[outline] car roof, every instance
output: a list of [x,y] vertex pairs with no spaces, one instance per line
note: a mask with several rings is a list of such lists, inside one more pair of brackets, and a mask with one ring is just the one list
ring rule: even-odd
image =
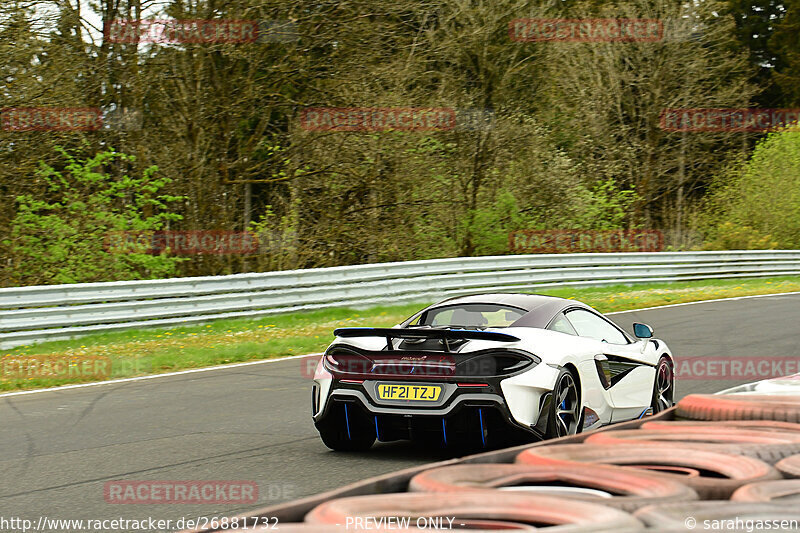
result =
[[496,304],[505,305],[522,309],[528,312],[509,326],[511,327],[522,327],[545,328],[558,313],[568,308],[582,308],[596,312],[589,306],[575,300],[536,294],[514,293],[483,293],[451,298],[429,306],[426,310],[462,304]]

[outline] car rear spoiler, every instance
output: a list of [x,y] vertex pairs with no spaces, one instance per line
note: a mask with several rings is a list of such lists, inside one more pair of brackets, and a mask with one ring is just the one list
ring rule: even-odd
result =
[[391,339],[395,338],[412,339],[440,339],[444,340],[446,351],[449,351],[448,340],[481,340],[501,342],[515,342],[520,340],[518,337],[505,333],[477,330],[443,329],[390,328],[356,328],[339,328],[334,331],[334,335],[345,338],[360,337],[385,337],[387,341],[387,347],[392,348]]

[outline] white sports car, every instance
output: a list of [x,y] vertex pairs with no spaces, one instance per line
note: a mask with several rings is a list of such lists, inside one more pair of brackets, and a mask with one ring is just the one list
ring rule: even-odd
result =
[[312,406],[314,422],[325,444],[335,450],[366,450],[376,441],[411,439],[442,446],[463,445],[487,447],[568,435],[607,424],[639,418],[672,407],[674,392],[674,361],[665,342],[652,338],[653,330],[645,324],[633,324],[634,338],[597,311],[579,301],[539,295],[497,293],[456,297],[429,306],[394,328],[344,328],[335,330],[336,338],[319,362],[314,379]]

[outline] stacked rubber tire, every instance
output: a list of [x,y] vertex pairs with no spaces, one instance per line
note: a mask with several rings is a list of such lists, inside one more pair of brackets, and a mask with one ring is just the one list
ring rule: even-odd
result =
[[664,417],[645,422],[637,429],[617,430],[613,427],[590,434],[581,443],[554,442],[523,448],[512,463],[463,463],[424,470],[409,480],[408,492],[337,498],[322,503],[306,513],[304,524],[279,524],[278,531],[391,531],[407,524],[412,529],[450,529],[530,531],[543,529],[554,533],[620,531],[681,531],[702,530],[751,531],[759,529],[800,529],[800,393],[796,395],[731,394],[727,395],[691,395],[681,400],[673,412],[675,420]]

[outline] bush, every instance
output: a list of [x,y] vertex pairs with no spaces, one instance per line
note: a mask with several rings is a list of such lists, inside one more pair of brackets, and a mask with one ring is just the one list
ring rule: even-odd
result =
[[719,176],[707,202],[705,210],[707,245],[724,249],[735,249],[777,248],[792,249],[800,248],[800,132],[786,130],[770,134],[756,146],[750,160]]
[[729,221],[725,221],[715,228],[713,237],[704,244],[702,249],[707,250],[754,250],[773,249],[778,248],[778,243],[772,239],[771,235],[763,235],[758,232],[749,226],[737,226]]
[[47,183],[46,200],[24,195],[17,197],[17,212],[11,223],[11,236],[1,242],[10,255],[7,275],[12,285],[55,284],[157,278],[174,275],[180,258],[142,253],[110,253],[104,248],[109,231],[147,231],[161,229],[166,221],[182,219],[180,215],[169,212],[167,204],[183,198],[157,193],[172,180],[155,177],[157,167],[146,168],[139,179],[128,175],[114,176],[108,169],[134,162],[134,157],[108,150],[86,160],[78,160],[59,147],[65,163],[61,171],[42,163],[35,175]]

